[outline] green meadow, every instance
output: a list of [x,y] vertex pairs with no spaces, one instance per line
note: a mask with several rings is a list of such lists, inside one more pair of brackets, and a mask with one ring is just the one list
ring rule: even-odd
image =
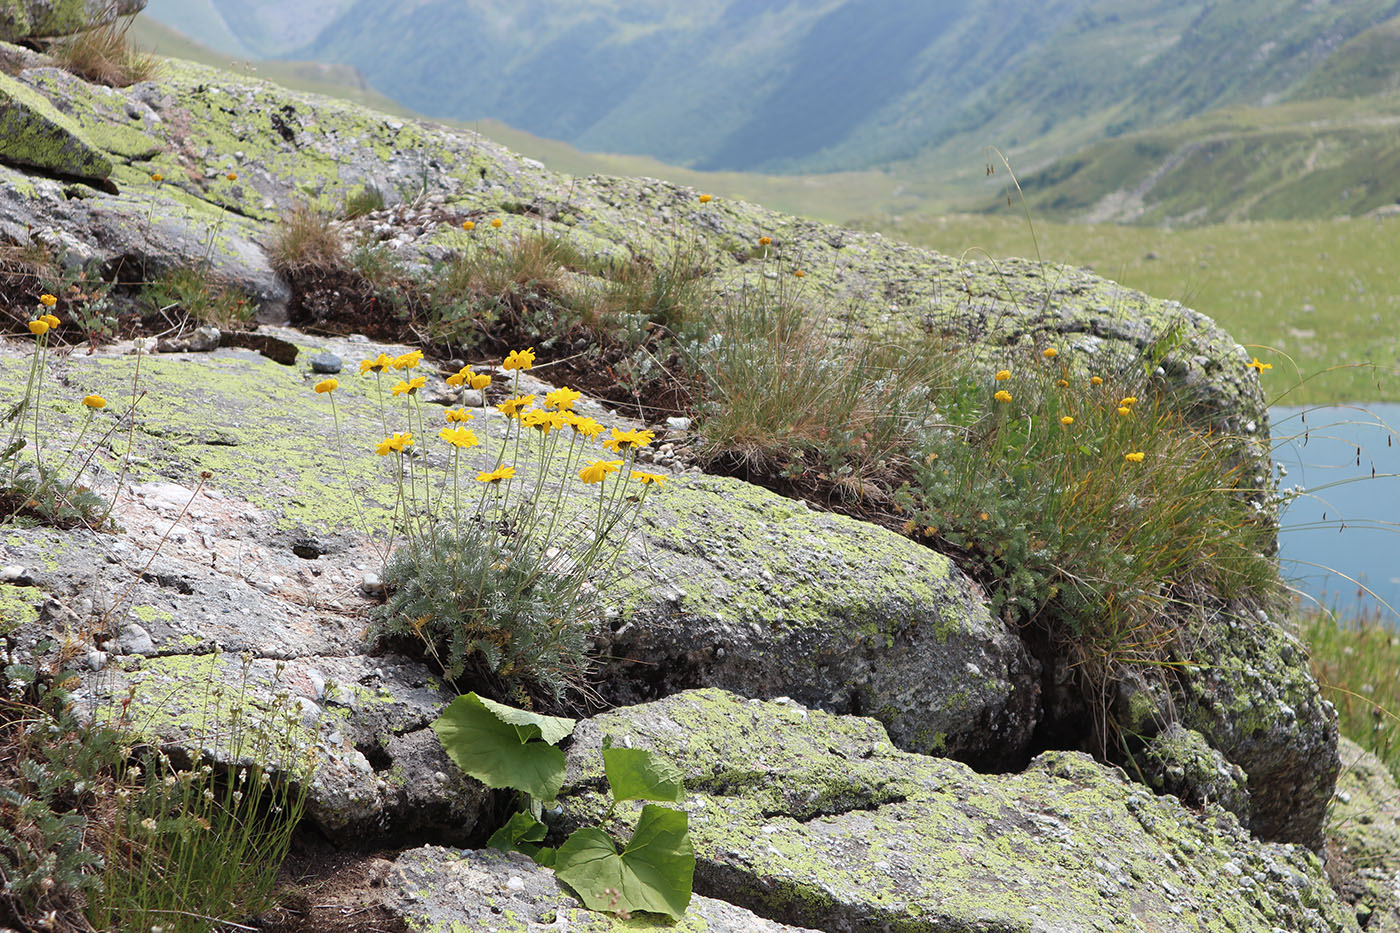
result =
[[1275,366],[1267,381],[1271,402],[1296,405],[1400,400],[1400,281],[1394,257],[1400,256],[1400,213],[1384,217],[1230,223],[1182,229],[1041,222],[1001,216],[972,215],[908,216],[866,221],[864,227],[975,262],[1018,256],[1093,268],[1097,273],[1153,295],[1177,300],[1215,319],[1252,353]]

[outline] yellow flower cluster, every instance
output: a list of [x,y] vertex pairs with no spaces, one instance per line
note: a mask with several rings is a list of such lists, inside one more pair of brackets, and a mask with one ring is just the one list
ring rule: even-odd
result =
[[464,366],[457,373],[447,377],[445,381],[448,385],[455,388],[464,387],[479,391],[483,390],[492,383],[492,376],[488,374],[480,374],[473,372],[470,366]]

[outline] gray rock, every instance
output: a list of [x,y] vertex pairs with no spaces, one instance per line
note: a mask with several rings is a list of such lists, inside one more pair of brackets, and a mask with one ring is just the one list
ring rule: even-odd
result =
[[340,357],[330,353],[315,354],[310,359],[310,365],[313,372],[327,375],[339,373],[343,367],[343,362]]
[[[615,743],[653,750],[684,772],[691,837],[697,854],[695,889],[773,920],[834,931],[897,930],[1085,931],[1122,929],[1274,931],[1355,931],[1355,921],[1333,893],[1320,860],[1302,847],[1258,842],[1230,814],[1212,806],[1199,816],[1169,797],[1159,796],[1078,752],[1045,752],[1020,774],[978,774],[959,762],[908,754],[895,749],[874,719],[837,717],[789,703],[747,701],[716,690],[701,690],[582,721],[568,753],[563,830],[600,818],[608,808],[600,755],[604,735]],[[611,828],[623,839],[640,806],[623,803]]]
[[1249,794],[1247,788],[1247,776],[1241,768],[1231,763],[1200,734],[1174,724],[1153,737],[1142,754],[1136,758],[1147,784],[1160,793],[1172,794],[1189,806],[1200,807],[1214,802],[1238,817],[1243,825],[1249,825]]
[[22,566],[16,565],[7,565],[0,569],[0,583],[24,586],[32,585],[34,581],[30,572]]
[[694,896],[684,918],[676,925],[665,918],[642,914],[625,923],[606,913],[588,911],[555,877],[552,871],[539,867],[523,854],[488,850],[470,851],[427,846],[402,853],[395,861],[386,900],[390,910],[414,930],[498,930],[513,922],[523,930],[561,929],[577,933],[611,933],[622,930],[663,930],[683,933],[814,933],[765,919],[739,907],[702,896]]
[[912,751],[945,755],[1000,769],[1022,763],[1039,711],[1038,669],[1014,633],[988,613],[980,591],[948,559],[889,531],[833,514],[820,512],[728,478],[699,477],[671,482],[639,522],[646,553],[634,552],[629,578],[634,584],[609,637],[601,691],[615,703],[632,703],[692,687],[716,686],[752,697],[787,697],[837,713],[867,712],[884,722],[896,744]]
[[149,655],[155,653],[155,648],[153,640],[147,631],[137,623],[130,623],[123,630],[117,642],[118,649],[123,654]]
[[381,595],[384,591],[384,584],[379,574],[372,572],[367,572],[362,575],[360,586],[361,591],[368,596],[376,596]]
[[159,341],[158,348],[160,352],[209,352],[218,348],[222,338],[222,334],[219,328],[211,325],[204,325],[183,336]]
[[1338,770],[1336,712],[1323,698],[1309,668],[1306,650],[1292,635],[1266,617],[1262,622],[1249,607],[1240,607],[1205,620],[1184,658],[1188,663],[1178,678],[1174,713],[1184,726],[1200,733],[1229,760],[1247,773],[1250,798],[1250,829],[1263,838],[1321,848],[1322,828]]

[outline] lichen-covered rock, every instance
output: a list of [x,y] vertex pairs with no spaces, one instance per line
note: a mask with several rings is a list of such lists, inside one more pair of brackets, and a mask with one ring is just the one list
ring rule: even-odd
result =
[[[1199,816],[1172,798],[1159,796],[1079,753],[1045,752],[1021,774],[980,775],[957,762],[899,752],[875,720],[832,716],[791,703],[747,701],[716,690],[700,690],[586,720],[575,732],[563,798],[567,825],[599,819],[607,809],[600,752],[604,735],[615,743],[653,750],[684,771],[692,838],[697,854],[696,890],[748,908],[763,917],[827,930],[982,931],[1196,930],[1273,931],[1356,930],[1355,921],[1331,891],[1320,860],[1302,847],[1254,841],[1232,816],[1212,806]],[[625,804],[614,828],[623,833],[634,808]]]
[[1329,864],[1341,897],[1353,906],[1358,923],[1369,933],[1400,933],[1400,783],[1378,758],[1344,737],[1339,743],[1342,768],[1338,778],[1336,795],[1329,813],[1326,828]]
[[15,79],[0,72],[0,161],[65,176],[103,180],[112,173],[112,163],[97,147],[87,140],[78,125],[57,110],[49,100]]
[[[722,289],[800,269],[804,294],[851,328],[945,333],[996,363],[1012,352],[1053,342],[1069,364],[1098,371],[1135,364],[1150,350],[1179,401],[1201,421],[1240,436],[1267,438],[1267,415],[1258,381],[1239,346],[1205,317],[1075,269],[1024,262],[977,264],[725,198],[701,205],[691,190],[654,180],[560,176],[473,133],[401,120],[189,63],[169,62],[159,79],[122,90],[96,88],[53,68],[24,69],[18,81],[45,97],[111,159],[119,196],[0,166],[0,235],[20,242],[32,235],[65,248],[69,263],[93,261],[151,271],[192,264],[246,290],[272,314],[288,302],[290,290],[271,270],[260,244],[291,203],[308,197],[329,204],[370,185],[396,204],[407,190],[423,205],[396,216],[400,225],[359,230],[419,267],[487,238],[542,231],[566,237],[585,254],[662,254],[689,240],[713,257]],[[871,549],[919,578],[901,587],[851,559],[850,524],[808,513],[725,480],[677,483],[655,499],[655,578],[670,578],[632,597],[614,621],[612,656],[664,662],[647,682],[618,686],[620,699],[703,682],[879,716],[900,745],[1000,767],[1016,759],[1037,716],[1033,668],[1009,634],[989,622],[965,579],[940,558],[868,531]],[[1335,765],[1332,722],[1296,646],[1269,620],[1224,613],[1202,625],[1198,653],[1150,718],[1160,726],[1178,717],[1249,774],[1252,828],[1265,837],[1316,844]],[[324,421],[309,429],[283,414],[278,394],[236,383],[258,376],[219,356],[200,378],[223,384],[236,424],[213,427],[197,415],[190,384],[157,365],[144,409],[173,424],[144,478],[160,469],[187,478],[195,462],[215,468],[223,489],[271,510],[286,533],[308,525],[353,529],[358,518],[339,476],[315,461],[335,443]],[[381,519],[391,498],[371,480],[374,466],[356,461],[346,474],[366,491],[366,514]],[[110,393],[125,371],[99,363],[76,378]],[[749,246],[761,235],[773,238],[771,260],[750,262]],[[462,230],[469,219],[501,218],[501,229]],[[802,610],[783,602],[791,586],[801,592]],[[718,554],[732,556],[738,571],[727,577]],[[726,538],[729,517],[746,529]],[[853,648],[830,631],[850,629]],[[668,562],[694,575],[667,575]],[[368,431],[346,441],[367,444]]]
[[1151,739],[1141,755],[1135,759],[1148,785],[1159,792],[1173,795],[1189,806],[1198,807],[1213,803],[1236,815],[1244,825],[1249,825],[1249,795],[1243,770],[1232,764],[1199,733],[1174,723]]
[[20,39],[53,37],[68,35],[109,20],[113,17],[132,15],[144,9],[147,0],[0,0],[0,40],[11,41]]
[[613,625],[604,690],[611,702],[636,702],[699,686],[717,686],[751,697],[787,697],[834,712],[870,714],[884,722],[897,746],[914,751],[948,755],[984,767],[1003,768],[1021,764],[1038,716],[1038,671],[1015,634],[989,615],[981,591],[946,558],[895,534],[840,516],[821,513],[734,480],[708,477],[674,483],[640,523],[646,550],[635,557],[634,595]]
[[1336,712],[1323,698],[1309,668],[1305,648],[1264,612],[1250,613],[1238,608],[1214,615],[1198,634],[1180,676],[1174,713],[1186,727],[1200,733],[1231,762],[1246,771],[1250,798],[1250,828],[1262,838],[1302,844],[1318,850],[1322,841],[1322,827],[1338,769]]
[[[171,60],[158,80],[115,93],[143,115],[141,130],[159,142],[162,151],[119,164],[113,177],[124,190],[226,213],[231,218],[274,221],[296,200],[311,197],[333,204],[358,188],[375,187],[393,202],[409,189],[432,209],[414,213],[412,225],[373,235],[411,262],[446,255],[472,241],[459,222],[467,218],[500,217],[504,227],[480,235],[505,237],[541,229],[568,237],[583,251],[623,257],[635,252],[663,254],[688,238],[710,252],[733,284],[761,277],[771,264],[747,261],[749,248],[763,234],[772,238],[776,268],[804,270],[803,290],[858,327],[905,331],[942,331],[1000,358],[1010,344],[1053,342],[1081,365],[1104,369],[1136,362],[1149,346],[1164,353],[1161,366],[1185,402],[1218,426],[1244,435],[1268,436],[1263,396],[1243,350],[1210,320],[1173,302],[1158,301],[1078,269],[1027,262],[968,263],[865,233],[807,220],[727,198],[700,205],[693,191],[654,179],[561,176],[474,133],[394,119],[345,103],[289,91],[261,81]],[[25,73],[21,76],[55,100],[70,100],[73,113],[88,133],[118,132],[133,120],[106,90],[85,89]],[[137,205],[104,202],[108,210],[135,215],[147,209],[144,199]],[[154,171],[165,178],[158,191],[149,179]]]
[[453,933],[490,930],[505,933],[563,929],[578,933],[618,933],[622,931],[653,930],[674,933],[815,933],[764,919],[737,906],[702,896],[695,896],[680,921],[641,913],[625,921],[609,913],[589,911],[547,869],[541,868],[524,855],[487,850],[467,851],[427,846],[405,852],[395,860],[386,905],[413,930],[425,933]]

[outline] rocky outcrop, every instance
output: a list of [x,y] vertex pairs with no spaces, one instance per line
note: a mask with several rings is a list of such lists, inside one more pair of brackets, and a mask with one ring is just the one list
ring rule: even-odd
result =
[[0,161],[59,175],[101,181],[111,174],[112,164],[106,155],[84,137],[82,132],[72,120],[61,113],[45,98],[25,85],[0,72]]
[[[1263,838],[1316,846],[1336,769],[1335,720],[1308,672],[1305,654],[1274,620],[1241,606],[1198,620],[1169,678],[1122,687],[1111,709],[1117,723],[1148,742],[1152,786],[1204,809],[1204,817],[1075,752],[1036,753],[1040,720],[1068,720],[1040,690],[1069,682],[1066,658],[1035,658],[952,561],[879,528],[815,510],[736,480],[684,472],[650,497],[624,557],[627,579],[599,633],[599,693],[615,703],[658,701],[583,723],[574,751],[573,813],[597,809],[587,750],[607,729],[658,749],[687,767],[704,887],[768,919],[826,930],[1184,928],[1331,929],[1350,928],[1308,852],[1253,840],[1221,802]],[[364,579],[384,562],[371,529],[385,528],[397,488],[369,452],[382,434],[369,387],[352,374],[356,359],[405,349],[272,327],[242,341],[291,350],[279,362],[226,345],[206,354],[164,353],[137,361],[117,348],[53,359],[42,408],[49,443],[62,447],[79,429],[75,400],[90,392],[120,400],[139,382],[131,461],[114,511],[121,533],[19,529],[0,540],[0,563],[13,568],[0,601],[18,619],[15,650],[22,661],[48,640],[86,667],[76,697],[99,716],[122,716],[169,746],[231,762],[242,750],[206,716],[213,697],[249,728],[272,736],[289,767],[306,754],[323,761],[310,793],[312,818],[334,839],[430,835],[436,843],[476,843],[491,827],[494,799],[450,765],[427,726],[452,693],[424,662],[367,643]],[[1097,370],[1135,364],[1151,349],[1181,403],[1203,422],[1247,436],[1268,436],[1263,397],[1239,347],[1206,318],[1078,270],[1011,261],[992,268],[725,199],[700,204],[693,191],[649,179],[565,178],[471,133],[405,121],[185,63],[170,62],[159,79],[122,90],[99,88],[25,58],[8,99],[26,126],[50,126],[92,161],[0,164],[0,236],[21,244],[32,236],[120,281],[147,280],[160,270],[199,265],[277,317],[293,294],[270,266],[262,244],[292,203],[308,197],[327,204],[371,185],[400,209],[357,230],[419,268],[472,244],[460,221],[478,219],[477,238],[553,231],[589,255],[664,254],[680,237],[709,252],[723,289],[801,269],[803,288],[851,328],[948,333],[991,361],[1050,341]],[[112,495],[127,434],[114,405],[95,415],[94,438],[113,428],[88,469],[94,487]],[[315,352],[345,360],[336,424],[305,360]],[[0,353],[0,390],[17,397],[28,371],[26,355]],[[496,445],[503,419],[484,408],[472,426]],[[775,259],[749,262],[749,244],[769,235]],[[445,403],[452,395],[436,375],[423,392]],[[568,476],[545,479],[572,501]],[[584,413],[626,424],[587,400]]]
[[0,40],[7,41],[68,35],[102,22],[113,16],[134,15],[145,8],[147,0],[0,0]]
[[[1017,775],[981,775],[956,762],[898,752],[875,720],[830,716],[792,703],[747,701],[719,691],[702,690],[604,714],[580,724],[571,748],[564,797],[566,825],[597,820],[608,808],[599,755],[602,741],[652,750],[684,771],[691,836],[696,850],[695,890],[750,909],[769,919],[832,931],[1075,931],[1122,929],[1274,931],[1355,930],[1354,920],[1331,892],[1321,862],[1305,848],[1254,841],[1232,815],[1212,806],[1197,814],[1077,752],[1046,752]],[[633,817],[625,805],[617,829]]]
[[[169,741],[205,746],[199,716],[215,683],[256,721],[280,690],[298,705],[307,733],[292,738],[326,758],[311,798],[313,815],[330,834],[354,833],[370,825],[406,832],[437,823],[468,837],[486,797],[464,790],[426,726],[452,694],[422,664],[395,656],[371,657],[364,624],[371,601],[356,594],[360,578],[383,559],[367,529],[384,529],[396,494],[392,478],[370,451],[382,435],[369,379],[343,373],[338,405],[341,433],[308,365],[282,366],[246,349],[208,354],[162,354],[142,360],[132,468],[115,516],[127,532],[117,541],[86,531],[35,530],[3,543],[4,563],[31,568],[34,582],[66,609],[23,630],[22,644],[33,645],[49,632],[74,632],[97,667],[82,698],[109,711],[134,690],[133,719]],[[816,512],[738,480],[689,474],[674,478],[648,500],[603,644],[602,690],[621,696],[664,693],[694,685],[720,685],[766,697],[789,695],[841,712],[859,710],[881,717],[907,747],[1007,768],[1024,761],[1038,712],[1037,671],[1014,632],[989,616],[979,590],[946,559],[873,525]],[[56,368],[68,394],[121,398],[136,380],[136,356],[72,356]],[[396,348],[346,340],[315,340],[282,330],[283,338],[352,361]],[[79,417],[65,399],[44,414],[56,445],[71,436]],[[499,448],[506,418],[487,408],[472,423],[491,451]],[[0,386],[17,392],[26,374],[23,357],[0,358]],[[569,502],[588,494],[576,477],[553,476]],[[110,478],[119,465],[104,453],[93,467]],[[620,425],[596,403],[582,402],[580,409]],[[522,389],[539,393],[547,387],[527,378]],[[198,495],[196,474],[213,473]]]

